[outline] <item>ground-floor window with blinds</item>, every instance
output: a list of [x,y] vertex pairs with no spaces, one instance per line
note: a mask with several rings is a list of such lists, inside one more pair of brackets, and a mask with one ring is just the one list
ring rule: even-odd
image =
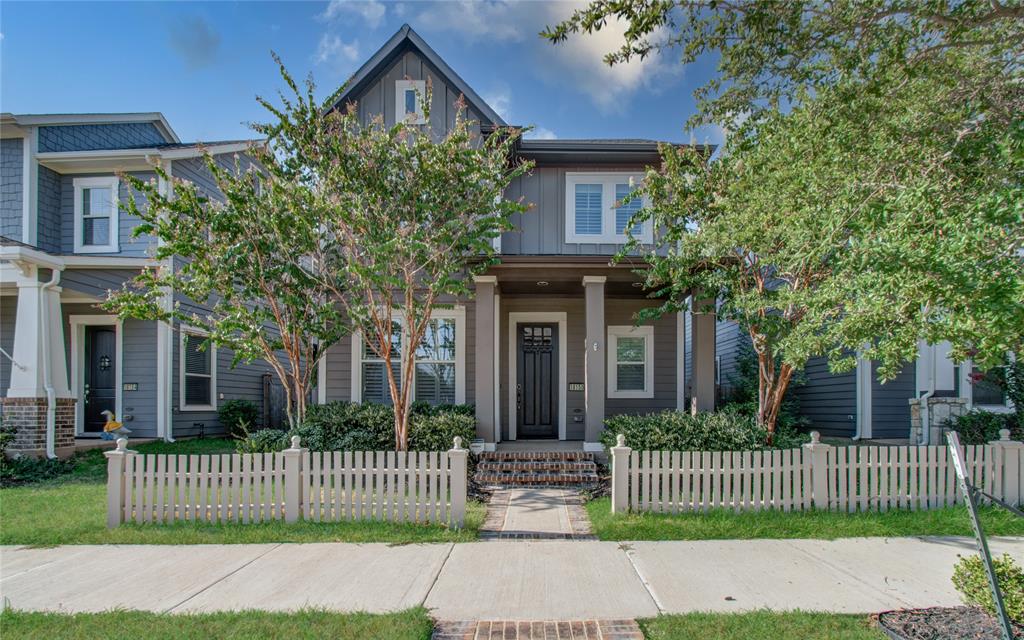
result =
[[[449,317],[434,317],[429,321],[423,337],[413,351],[415,355],[412,395],[414,401],[432,404],[451,404],[457,402],[457,377],[459,365],[458,332],[462,330],[455,316]],[[358,338],[359,348],[358,374],[360,381],[358,401],[388,404],[392,403],[385,361],[372,342]],[[391,364],[396,384],[401,385],[401,354],[412,346],[399,321],[394,321],[391,339]]]

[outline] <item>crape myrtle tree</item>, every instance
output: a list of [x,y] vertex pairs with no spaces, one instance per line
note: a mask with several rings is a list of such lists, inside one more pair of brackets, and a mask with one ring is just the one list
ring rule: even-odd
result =
[[[216,198],[192,182],[168,175],[160,165],[153,166],[161,181],[144,181],[130,175],[122,176],[138,194],[127,202],[127,212],[143,221],[133,231],[136,236],[147,234],[158,238],[154,257],[165,266],[145,270],[121,290],[111,294],[104,307],[121,316],[182,323],[205,332],[204,348],[210,344],[231,349],[235,364],[260,359],[268,363],[285,390],[288,425],[294,427],[303,421],[317,365],[326,352],[345,332],[334,288],[327,286],[310,257],[322,250],[324,237],[314,179],[306,141],[324,136],[318,115],[307,111],[308,105],[285,100],[284,109],[260,100],[274,118],[271,124],[252,125],[267,140],[252,144],[244,155],[226,162],[205,152],[203,160],[219,191]],[[169,290],[196,304],[168,303]]]
[[600,28],[609,19],[628,21],[625,45],[605,58],[611,65],[667,47],[678,47],[685,63],[711,52],[718,55],[720,76],[697,91],[699,109],[688,124],[720,123],[736,128],[719,156],[711,160],[688,148],[662,147],[663,167],[649,173],[640,190],[651,204],[637,215],[665,229],[646,275],[650,287],[668,297],[660,312],[680,309],[693,287],[719,296],[722,316],[739,322],[750,334],[759,363],[759,420],[771,433],[792,374],[812,356],[826,355],[835,371],[852,368],[857,355],[877,361],[881,378],[894,377],[904,362],[916,357],[918,340],[951,342],[955,359],[970,357],[982,366],[998,365],[1009,351],[1020,351],[1024,322],[1024,279],[1020,255],[1024,240],[1024,148],[1022,58],[1024,35],[1021,6],[988,2],[674,2],[612,1],[593,3],[545,34],[555,41]]
[[[388,127],[380,116],[363,124],[353,103],[334,110],[332,103],[320,105],[323,123],[316,137],[303,140],[303,156],[314,159],[310,170],[317,176],[317,208],[327,239],[314,258],[325,265],[325,287],[332,289],[350,326],[359,332],[365,345],[381,360],[395,415],[395,446],[400,451],[408,448],[410,408],[418,351],[431,348],[423,336],[438,337],[430,328],[432,312],[471,294],[472,276],[484,272],[494,261],[493,239],[511,227],[510,216],[527,208],[502,196],[507,185],[533,165],[513,161],[513,147],[520,132],[506,128],[482,137],[469,119],[461,97],[451,128],[441,133],[405,120]],[[430,87],[426,96],[420,96],[429,123]],[[314,104],[310,85],[305,101],[311,110]]]

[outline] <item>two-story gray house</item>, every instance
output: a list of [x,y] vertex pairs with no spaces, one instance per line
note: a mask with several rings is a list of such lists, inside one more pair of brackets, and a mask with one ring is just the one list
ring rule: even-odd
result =
[[[196,182],[212,197],[218,196],[197,144],[182,143],[160,113],[53,115],[0,115],[2,177],[0,208],[0,400],[4,422],[18,429],[13,451],[35,455],[66,455],[73,451],[76,438],[98,436],[107,420],[101,413],[109,409],[133,431],[133,437],[171,438],[218,432],[217,403],[227,398],[246,398],[260,403],[268,367],[255,364],[231,369],[231,354],[214,348],[199,349],[203,337],[190,327],[135,320],[121,320],[97,307],[111,289],[118,289],[145,267],[172,268],[154,261],[155,238],[132,235],[138,222],[120,206],[129,196],[127,183],[117,177],[122,171],[146,179],[156,179],[152,163],[159,163],[171,176]],[[246,151],[247,141],[211,142],[203,147],[227,164]],[[168,296],[168,304],[190,302]]]
[[[151,238],[132,238],[135,221],[116,205],[129,196],[115,172],[126,171],[152,177],[151,162],[161,162],[172,176],[209,185],[197,145],[182,144],[160,114],[21,116],[4,114],[0,123],[3,175],[0,262],[0,392],[5,419],[20,427],[17,449],[51,455],[72,450],[75,438],[94,435],[103,427],[99,412],[109,408],[139,436],[168,438],[215,432],[217,403],[234,397],[262,401],[265,368],[259,362],[232,370],[228,352],[196,349],[199,339],[189,327],[114,318],[94,306],[141,268],[154,265]],[[530,439],[575,441],[580,448],[596,451],[606,415],[674,408],[713,409],[716,395],[716,322],[713,314],[677,314],[635,326],[634,313],[652,304],[633,269],[643,264],[612,264],[611,258],[626,240],[623,230],[638,204],[616,206],[648,167],[659,163],[656,140],[594,138],[575,140],[521,140],[514,153],[537,164],[532,172],[513,183],[506,195],[532,205],[494,245],[501,262],[475,281],[475,295],[436,312],[429,350],[424,347],[412,390],[417,401],[475,404],[478,435],[488,450],[503,441]],[[353,77],[336,106],[356,105],[365,122],[380,114],[388,124],[409,117],[429,134],[442,135],[453,123],[460,96],[481,137],[508,125],[410,26],[403,26]],[[318,368],[317,401],[388,402],[382,365],[355,334],[334,345]],[[205,144],[226,161],[245,149],[244,141]],[[428,80],[433,88],[428,119],[420,102]],[[638,231],[650,240],[652,228]]]
[[[414,398],[429,402],[475,404],[478,434],[489,450],[502,441],[529,439],[575,440],[586,450],[601,450],[598,441],[606,415],[624,412],[639,412],[688,406],[714,408],[715,318],[709,314],[670,316],[635,327],[634,313],[652,304],[633,271],[639,265],[611,264],[611,258],[626,240],[625,226],[638,204],[616,207],[647,168],[660,162],[656,140],[594,138],[574,140],[522,140],[514,153],[536,163],[533,172],[513,182],[505,197],[524,200],[532,209],[514,219],[515,230],[503,234],[495,246],[501,262],[475,281],[475,296],[436,313],[435,335],[441,337],[425,354],[415,379]],[[481,136],[508,125],[410,26],[404,26],[355,73],[337,105],[355,104],[364,122],[381,115],[387,124],[409,117],[431,133],[442,135],[454,120],[456,101],[463,95],[470,118],[478,123]],[[319,400],[388,401],[382,366],[356,335],[333,347],[319,371]],[[418,100],[428,81],[433,88],[428,121]],[[651,238],[652,228],[638,230],[641,237]]]

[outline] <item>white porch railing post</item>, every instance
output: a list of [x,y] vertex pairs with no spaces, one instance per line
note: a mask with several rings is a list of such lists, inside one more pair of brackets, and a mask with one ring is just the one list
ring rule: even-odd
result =
[[811,466],[811,488],[813,500],[814,509],[826,510],[829,508],[828,481],[828,454],[834,447],[820,442],[820,433],[816,431],[810,432],[811,442],[802,446]]
[[457,436],[453,440],[453,448],[448,452],[449,464],[451,498],[450,523],[454,528],[461,528],[464,524],[466,507],[468,476],[467,464],[468,452],[462,445],[462,438]]
[[612,460],[612,494],[611,507],[612,513],[625,513],[628,509],[628,490],[629,462],[631,449],[625,445],[625,437],[622,433],[617,436],[616,446],[611,448]]
[[291,440],[291,447],[283,451],[285,466],[285,522],[290,523],[297,522],[302,509],[303,461],[304,451],[300,446],[300,436],[293,436]]
[[1022,475],[1020,450],[1024,447],[1024,443],[1010,440],[1010,431],[1002,428],[999,432],[1000,439],[989,443],[996,452],[996,463],[1001,465],[1001,469],[997,471],[997,476],[1001,481],[1001,487],[993,487],[997,497],[1012,505],[1020,505],[1022,501]]
[[107,459],[108,468],[107,491],[107,527],[112,529],[122,524],[124,518],[125,486],[125,457],[131,453],[126,448],[128,441],[124,438],[119,438],[116,443],[116,448],[103,453]]

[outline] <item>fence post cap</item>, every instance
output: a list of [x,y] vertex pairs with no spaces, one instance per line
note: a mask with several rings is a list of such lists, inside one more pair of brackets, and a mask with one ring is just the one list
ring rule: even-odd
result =
[[291,436],[291,448],[294,449],[299,449],[300,447],[300,436]]
[[617,435],[616,440],[616,446],[619,447],[625,447],[625,438],[624,434],[619,434]]
[[455,436],[453,439],[453,449],[457,450],[461,450],[463,448],[462,445],[463,439],[459,436]]
[[1005,442],[1010,441],[1010,430],[1005,428],[999,430],[999,440]]
[[125,455],[134,452],[127,450],[127,439],[123,438],[117,438],[115,449],[105,451],[104,456],[108,458],[116,456],[120,457]]
[[820,432],[816,431],[810,431],[811,444],[820,444]]

